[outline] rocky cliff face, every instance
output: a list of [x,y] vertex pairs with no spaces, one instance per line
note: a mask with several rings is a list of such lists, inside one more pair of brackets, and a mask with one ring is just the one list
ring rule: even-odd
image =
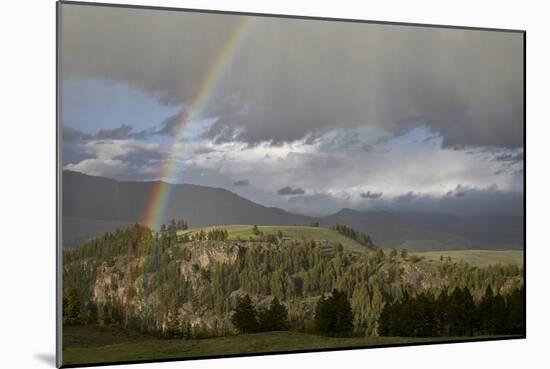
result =
[[[126,322],[133,316],[154,316],[154,325],[157,330],[165,331],[175,324],[179,326],[183,324],[189,325],[191,330],[201,329],[215,332],[231,329],[227,314],[218,315],[206,307],[189,300],[179,304],[173,309],[164,309],[161,305],[162,295],[166,292],[162,284],[155,288],[150,288],[151,282],[159,277],[158,273],[165,273],[166,270],[151,272],[147,270],[147,257],[133,257],[124,255],[116,258],[112,264],[104,262],[97,266],[97,276],[93,284],[92,301],[99,306],[110,305],[122,306],[122,315],[127,315]],[[201,295],[208,286],[210,276],[214,270],[222,265],[233,266],[237,262],[243,247],[236,243],[229,243],[214,241],[195,241],[176,245],[167,250],[167,257],[170,261],[169,265],[177,271],[175,280],[170,282],[179,285],[185,285],[194,294]],[[235,301],[240,294],[236,293],[231,296],[231,300]]]

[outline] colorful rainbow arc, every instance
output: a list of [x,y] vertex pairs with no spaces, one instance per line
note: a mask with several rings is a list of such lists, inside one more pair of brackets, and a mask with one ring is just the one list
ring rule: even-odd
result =
[[251,28],[253,23],[253,17],[244,17],[235,28],[230,35],[199,86],[198,92],[196,96],[188,106],[173,147],[172,160],[164,166],[161,173],[161,177],[164,181],[155,182],[151,196],[143,218],[144,224],[154,229],[158,229],[161,219],[170,196],[171,183],[175,177],[178,167],[178,160],[181,156],[185,147],[184,142],[185,138],[193,131],[193,126],[204,110],[208,105],[228,67],[233,63]]

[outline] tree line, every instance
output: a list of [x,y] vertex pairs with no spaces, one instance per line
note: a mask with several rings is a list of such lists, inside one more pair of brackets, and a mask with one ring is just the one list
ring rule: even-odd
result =
[[231,322],[240,333],[251,333],[273,331],[283,331],[289,329],[288,312],[285,306],[278,301],[277,297],[273,298],[268,308],[262,309],[258,309],[254,307],[248,293],[244,297],[240,298],[231,318]]
[[346,225],[342,224],[335,224],[329,228],[347,237],[352,239],[365,246],[371,247],[374,246],[370,236],[362,232],[356,230]]
[[525,333],[524,322],[524,287],[516,289],[505,297],[498,293],[494,294],[492,288],[488,286],[485,293],[480,301],[476,303],[468,288],[456,288],[450,293],[444,290],[436,297],[433,293],[423,292],[412,298],[408,293],[400,300],[385,305],[380,316],[379,333],[383,336],[435,337],[516,334],[521,334]]
[[179,230],[187,230],[188,228],[188,223],[183,219],[171,219],[168,225],[168,227],[165,223],[160,226],[160,232],[175,232]]
[[[254,307],[248,293],[242,298],[240,298],[231,318],[232,323],[240,333],[249,333],[273,331],[282,331],[290,329],[288,311],[284,305],[275,297],[267,309],[258,309]],[[353,317],[350,304],[345,294],[335,289],[329,296],[322,296],[317,302],[315,309],[315,314],[314,321],[316,333],[334,336],[347,336],[351,334],[353,330]]]

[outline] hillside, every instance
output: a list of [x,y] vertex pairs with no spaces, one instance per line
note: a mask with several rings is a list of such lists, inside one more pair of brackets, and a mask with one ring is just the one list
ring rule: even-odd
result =
[[[140,223],[143,219],[155,182],[123,182],[101,177],[91,176],[76,172],[63,171],[63,218],[68,228],[64,240],[64,247],[74,244],[75,239],[90,238],[120,227],[120,223]],[[167,223],[173,218],[185,218],[191,227],[200,227],[221,224],[265,224],[280,225],[309,224],[313,218],[289,213],[281,209],[262,206],[224,189],[184,184],[171,186],[171,197],[163,213],[162,222]],[[72,227],[75,223],[79,224],[77,228]]]
[[[283,238],[269,242],[254,239],[221,241],[200,239],[181,240],[182,236],[173,232],[155,233],[147,228],[136,225],[98,238],[72,251],[65,251],[63,261],[63,277],[65,293],[74,290],[76,295],[66,295],[65,299],[78,299],[78,320],[88,322],[116,322],[131,327],[137,327],[153,334],[164,335],[173,330],[190,329],[193,337],[223,336],[235,331],[229,318],[240,297],[248,293],[257,307],[265,307],[275,296],[287,306],[292,331],[307,331],[311,329],[314,306],[321,295],[337,289],[346,293],[350,300],[355,331],[364,335],[376,335],[380,314],[384,304],[403,297],[404,293],[412,294],[428,291],[434,293],[467,287],[474,299],[479,300],[489,285],[497,293],[505,295],[523,284],[523,267],[514,265],[495,265],[489,268],[478,267],[451,260],[425,260],[378,249],[363,248],[363,253],[351,252],[339,246],[339,241]],[[314,236],[328,234],[336,240],[340,237],[321,229],[307,231]],[[237,228],[232,231],[234,237],[247,229]]]
[[346,224],[356,229],[364,231],[370,234],[377,245],[384,247],[406,248],[419,251],[479,249],[499,250],[512,249],[519,250],[523,249],[523,217],[508,215],[476,215],[462,216],[446,214],[408,213],[394,213],[382,211],[362,212],[350,209],[344,209],[334,215],[319,219],[322,226],[338,223]]
[[[348,225],[371,236],[375,244],[388,248],[407,248],[415,251],[482,249],[488,250],[523,249],[523,216],[483,215],[462,216],[442,214],[404,213],[377,211],[363,212],[350,209],[344,209],[333,215],[318,218],[293,214],[282,209],[263,206],[224,189],[186,184],[171,185],[171,195],[163,214],[162,222],[167,223],[173,218],[184,218],[191,227],[203,227],[228,224],[250,224],[284,226],[303,225],[318,221],[324,228],[338,223]],[[155,182],[125,182],[68,171],[63,171],[63,247],[73,247],[83,241],[127,225],[142,222]]]
[[[322,227],[300,226],[274,226],[258,225],[259,231],[266,235],[277,235],[280,231],[284,240],[290,240],[327,241],[331,243],[341,243],[346,251],[355,252],[365,252],[365,246],[352,239],[341,234],[331,229]],[[258,236],[253,233],[253,225],[223,225],[225,226],[196,228],[185,231],[179,232],[181,234],[193,234],[201,230],[208,231],[215,228],[222,228],[228,231],[229,234],[228,241],[258,239]]]

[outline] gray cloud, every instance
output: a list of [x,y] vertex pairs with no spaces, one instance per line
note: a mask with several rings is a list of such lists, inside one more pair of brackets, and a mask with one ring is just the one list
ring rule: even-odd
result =
[[473,214],[508,214],[519,215],[523,214],[523,196],[519,193],[499,190],[494,186],[483,188],[474,188],[459,185],[456,189],[447,194],[440,196],[409,191],[398,196],[385,198],[380,197],[359,204],[342,197],[338,197],[325,193],[293,196],[289,201],[294,206],[293,210],[304,214],[327,215],[326,206],[328,203],[333,212],[343,208],[352,208],[365,211],[373,211],[414,212],[450,214],[466,215]]
[[150,133],[144,130],[139,132],[134,132],[134,128],[128,125],[122,124],[121,126],[113,129],[101,129],[93,136],[90,138],[99,140],[106,139],[115,139],[119,140],[126,139],[131,139],[129,138],[140,140],[146,139],[150,134]]
[[248,180],[244,179],[242,180],[238,180],[234,182],[233,181],[233,186],[249,186],[249,184],[250,184]]
[[377,199],[382,197],[384,193],[380,192],[374,192],[368,191],[366,192],[360,193],[360,196],[365,199]]
[[128,138],[133,129],[131,126],[125,125],[124,124],[120,126],[120,127],[112,129],[101,129],[95,136],[95,138],[100,139],[124,139]]
[[97,140],[123,140],[130,139],[143,140],[150,136],[151,133],[146,131],[135,132],[133,127],[128,125],[122,124],[121,126],[111,129],[101,129],[94,134],[85,133],[69,126],[63,127],[63,140],[70,143]]
[[293,188],[289,186],[287,186],[282,188],[277,191],[277,194],[282,196],[297,195],[301,195],[305,193],[305,192],[301,187]]
[[[79,160],[64,160],[64,169],[76,171],[92,175],[104,176],[121,180],[149,180],[157,177],[164,164],[169,155],[159,145],[142,143],[129,140],[93,140],[88,142],[80,148],[84,148],[87,155]],[[64,155],[67,149],[64,146]]]
[[115,160],[121,160],[132,168],[138,169],[143,167],[149,164],[165,160],[167,157],[167,153],[160,149],[153,148],[149,147],[140,146],[136,146],[126,153],[119,155],[114,155],[113,158]]
[[87,134],[86,134],[76,129],[69,127],[63,127],[62,133],[64,142],[75,142],[79,141],[88,140],[92,138],[94,136]]
[[155,131],[154,130],[154,134],[166,135],[171,137],[175,137],[182,128],[185,123],[186,112],[182,110],[177,114],[169,117],[164,120],[161,124],[161,128]]
[[74,170],[93,175],[101,175],[122,180],[139,180],[155,178],[161,169],[165,161],[170,157],[160,144],[148,143],[141,141],[150,135],[146,131],[136,132],[130,125],[121,125],[120,127],[109,129],[102,129],[94,134],[89,134],[68,126],[63,128],[63,165],[65,169]]
[[[517,148],[523,144],[523,62],[522,35],[518,33],[381,25],[274,18],[256,18],[235,55],[210,95],[202,116],[220,118],[205,134],[221,143],[238,139],[252,144],[270,140],[274,145],[307,137],[314,138],[335,127],[352,128],[364,125],[377,126],[394,136],[422,124],[441,136],[444,147],[484,146]],[[62,78],[92,78],[123,82],[146,91],[164,103],[187,106],[196,97],[223,47],[244,18],[237,16],[83,6],[63,4]],[[173,135],[177,124],[166,122],[166,133]]]
[[95,154],[83,145],[94,136],[86,134],[76,129],[69,127],[63,127],[62,133],[63,141],[63,156],[62,154],[63,165],[71,164],[75,164],[83,160],[88,159],[93,157]]
[[494,158],[495,161],[510,163],[514,163],[521,162],[524,160],[524,152],[522,151],[516,151],[514,152],[508,152],[496,155]]
[[467,192],[470,190],[467,186],[463,186],[459,184],[460,185],[457,185],[455,189],[447,192],[446,195],[448,197],[453,197],[458,198],[466,196]]
[[212,148],[206,147],[200,147],[196,149],[192,152],[196,155],[201,155],[208,154],[216,152],[216,150]]

